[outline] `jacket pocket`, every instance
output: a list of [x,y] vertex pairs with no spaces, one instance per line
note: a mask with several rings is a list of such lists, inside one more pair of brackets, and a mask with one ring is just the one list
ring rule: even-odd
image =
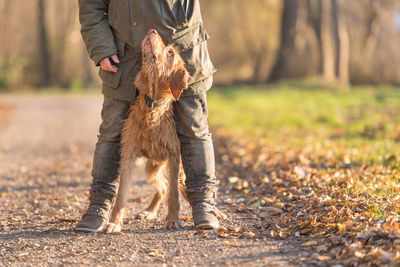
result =
[[210,58],[206,41],[210,38],[202,23],[198,23],[193,26],[176,32],[172,37],[171,44],[172,42],[179,51],[186,64],[186,67],[191,77],[189,79],[189,84],[191,84],[205,79],[212,75],[216,70]]
[[190,75],[189,81],[189,85],[190,84],[203,80],[207,78],[216,72],[216,70],[210,58],[207,46],[207,42],[203,42],[180,54],[185,61],[187,69]]
[[108,71],[104,71],[104,70],[100,68],[99,75],[102,80],[103,84],[107,86],[115,89],[119,87],[121,79],[122,71],[120,68],[117,72],[117,73],[110,72]]
[[170,42],[174,44],[180,51],[181,52],[183,52],[190,49],[199,44],[209,39],[209,35],[204,27],[201,23],[199,23],[190,27],[177,30],[172,36]]

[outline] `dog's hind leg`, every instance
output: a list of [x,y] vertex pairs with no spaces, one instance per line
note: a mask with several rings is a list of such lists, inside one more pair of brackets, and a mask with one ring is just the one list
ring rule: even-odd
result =
[[160,170],[164,163],[165,162],[161,162],[149,159],[146,164],[147,179],[149,183],[153,184],[156,189],[156,192],[149,206],[143,211],[136,215],[138,216],[136,217],[150,220],[156,218],[158,209],[166,193],[167,187],[167,182],[164,177],[160,174]]
[[168,190],[169,188],[168,195],[168,214],[166,220],[166,224],[167,228],[174,229],[179,229],[183,227],[179,219],[179,211],[180,207],[179,198],[179,181],[180,161],[179,157],[171,157],[168,161],[168,173],[169,185]]
[[114,206],[112,210],[109,222],[105,227],[104,230],[107,233],[120,232],[122,228],[123,223],[123,219],[128,196],[129,186],[129,182],[132,175],[132,170],[135,163],[136,158],[131,154],[127,155],[122,152],[121,159],[120,178],[118,190]]
[[186,187],[185,182],[186,178],[183,167],[181,159],[180,158],[179,171],[179,189],[181,193],[185,200],[189,203],[189,200],[186,194]]

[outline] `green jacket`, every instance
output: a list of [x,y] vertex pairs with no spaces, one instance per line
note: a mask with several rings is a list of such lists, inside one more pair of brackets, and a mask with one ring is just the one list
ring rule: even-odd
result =
[[206,41],[209,37],[203,25],[199,0],[79,0],[79,15],[81,26],[81,32],[91,58],[97,65],[104,58],[117,53],[121,61],[118,73],[113,73],[100,70],[100,76],[103,82],[103,92],[121,99],[132,100],[136,92],[132,85],[135,76],[140,69],[141,61],[141,43],[149,29],[156,29],[166,44],[173,43],[180,51],[190,75],[189,85],[195,91],[208,90],[212,83],[203,81],[209,81],[215,69],[210,59]]

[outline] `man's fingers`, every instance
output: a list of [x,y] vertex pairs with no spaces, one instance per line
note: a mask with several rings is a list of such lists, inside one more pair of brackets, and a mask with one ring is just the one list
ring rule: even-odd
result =
[[120,63],[119,59],[117,55],[112,55],[111,57],[114,62],[116,63]]
[[116,66],[112,65],[109,58],[108,57],[101,60],[100,64],[101,68],[105,71],[116,72],[118,71],[118,68]]

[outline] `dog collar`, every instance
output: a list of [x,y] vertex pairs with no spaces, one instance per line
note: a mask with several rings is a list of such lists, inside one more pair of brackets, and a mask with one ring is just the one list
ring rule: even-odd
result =
[[160,101],[155,101],[152,99],[146,94],[144,94],[144,97],[146,105],[150,108],[153,109],[158,106],[159,106],[164,103],[167,99],[167,98],[164,99]]

